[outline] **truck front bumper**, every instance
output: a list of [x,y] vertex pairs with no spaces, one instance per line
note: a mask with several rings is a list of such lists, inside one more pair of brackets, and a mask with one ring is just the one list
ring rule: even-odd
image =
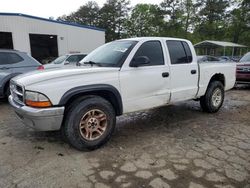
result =
[[9,102],[14,109],[17,115],[22,122],[29,127],[39,131],[45,131],[60,130],[63,119],[64,111],[64,107],[60,107],[42,108],[34,108],[26,106],[22,106],[18,104],[14,101],[12,96],[9,96]]

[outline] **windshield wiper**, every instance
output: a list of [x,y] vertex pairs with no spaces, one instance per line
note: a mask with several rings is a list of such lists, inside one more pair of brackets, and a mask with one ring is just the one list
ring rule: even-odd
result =
[[102,66],[101,63],[98,63],[93,61],[89,61],[87,62],[83,62],[83,64],[87,65],[88,64],[92,66],[94,65],[101,66]]

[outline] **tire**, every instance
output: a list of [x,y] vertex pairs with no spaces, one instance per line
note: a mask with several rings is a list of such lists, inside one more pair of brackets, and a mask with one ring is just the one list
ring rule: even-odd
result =
[[8,86],[6,87],[5,96],[8,98],[11,93],[10,92],[10,87]]
[[8,82],[5,86],[4,93],[4,97],[5,99],[4,100],[8,101],[8,98],[11,93],[10,90],[9,84]]
[[221,107],[224,101],[224,87],[222,83],[218,81],[214,81],[209,84],[206,92],[205,95],[200,98],[200,105],[203,111],[210,113],[214,113],[218,112],[218,111]]
[[70,145],[77,149],[82,151],[86,149],[91,150],[97,149],[108,141],[114,131],[116,122],[116,117],[114,109],[112,105],[106,100],[100,97],[96,96],[87,96],[77,100],[73,103],[70,106],[66,112],[63,126],[62,131],[64,138],[68,141]]

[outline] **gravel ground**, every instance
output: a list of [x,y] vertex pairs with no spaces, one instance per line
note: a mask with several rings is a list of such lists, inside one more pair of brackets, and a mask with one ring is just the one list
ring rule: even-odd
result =
[[190,101],[156,109],[126,115],[119,117],[116,130],[111,140],[103,147],[97,150],[89,152],[79,152],[72,148],[62,141],[59,132],[36,132],[26,127],[17,119],[9,105],[5,102],[0,102],[0,187],[87,187],[95,187],[99,188],[112,187],[129,187],[180,188],[184,187],[197,188],[207,187],[224,188],[236,187],[243,188],[250,188],[250,87],[242,87],[227,92],[225,102],[222,109],[217,114],[209,114],[201,112],[198,102]]

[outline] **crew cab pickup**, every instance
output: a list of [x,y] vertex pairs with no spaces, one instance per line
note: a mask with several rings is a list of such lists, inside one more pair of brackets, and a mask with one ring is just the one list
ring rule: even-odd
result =
[[224,91],[231,89],[235,83],[236,63],[204,63],[198,64],[196,55],[192,43],[188,40],[173,38],[149,37],[117,40],[106,44],[98,48],[85,57],[81,62],[81,66],[65,69],[57,69],[31,72],[14,78],[10,82],[11,93],[9,100],[19,118],[27,125],[41,131],[61,130],[67,141],[74,147],[80,150],[97,148],[109,140],[114,130],[116,122],[116,117],[126,113],[144,110],[170,104],[175,102],[193,99],[200,101],[201,108],[206,112],[213,113],[217,112],[223,104],[224,96]]

